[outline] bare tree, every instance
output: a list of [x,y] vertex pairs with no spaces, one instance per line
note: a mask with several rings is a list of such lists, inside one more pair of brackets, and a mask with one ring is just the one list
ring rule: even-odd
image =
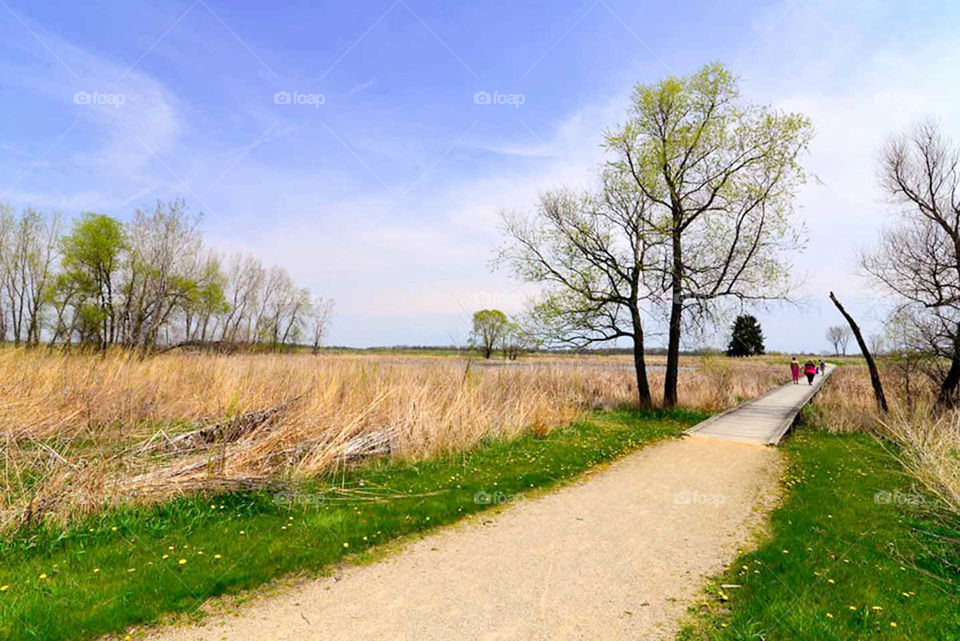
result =
[[312,353],[318,353],[326,337],[328,331],[330,319],[332,315],[334,304],[333,299],[325,299],[322,297],[316,297],[312,302],[310,318]]
[[939,382],[939,405],[953,404],[960,382],[960,169],[960,151],[944,137],[933,121],[918,123],[909,133],[892,138],[884,148],[881,163],[881,184],[890,199],[899,209],[899,222],[883,231],[878,249],[862,258],[862,264],[877,286],[895,296],[901,309],[907,310],[929,342],[929,347],[934,354],[949,361],[950,365]]
[[8,319],[15,343],[38,344],[40,340],[43,327],[43,312],[46,292],[54,273],[55,262],[59,253],[59,238],[61,231],[60,215],[56,214],[49,216],[29,208],[17,217],[9,207],[1,206],[0,211],[0,289],[5,294],[6,308],[2,314],[4,321],[0,321],[6,335],[6,320]]
[[183,309],[199,285],[198,278],[201,274],[202,242],[199,231],[199,218],[190,216],[182,199],[165,204],[158,201],[151,212],[136,211],[132,223],[127,226],[127,251],[121,287],[123,296],[121,314],[122,342],[128,346],[139,346],[146,351],[157,343],[160,329],[168,324],[175,312]]
[[222,325],[221,340],[231,342],[253,339],[252,325],[260,290],[266,275],[262,264],[254,256],[246,254],[235,254],[231,259],[227,277],[226,296],[228,311]]
[[510,241],[501,251],[501,257],[521,280],[542,284],[546,291],[529,312],[538,336],[547,343],[583,347],[624,338],[632,343],[639,402],[644,408],[652,405],[644,353],[644,317],[662,292],[662,281],[656,269],[662,255],[662,240],[649,216],[650,200],[626,181],[627,175],[616,166],[605,170],[599,193],[574,194],[567,191],[552,192],[541,195],[539,205],[532,216],[504,214],[505,229]]
[[869,338],[869,347],[872,354],[879,355],[883,354],[887,348],[887,337],[881,333],[874,333]]
[[501,347],[504,357],[510,360],[516,360],[522,353],[535,347],[537,343],[537,337],[528,329],[529,322],[524,319],[509,319],[501,341]]
[[841,325],[827,327],[826,337],[832,346],[834,354],[838,355],[842,352],[845,356],[847,346],[850,339],[851,333],[849,328]]
[[722,301],[763,301],[786,298],[791,286],[787,256],[801,241],[791,219],[793,195],[805,176],[797,160],[812,138],[812,128],[805,117],[743,103],[734,75],[720,64],[712,64],[689,76],[667,78],[652,85],[637,85],[627,124],[607,135],[607,148],[616,156],[611,163],[632,180],[632,188],[644,195],[656,228],[668,242],[668,252],[662,264],[664,283],[669,293],[668,349],[664,388],[664,405],[676,405],[682,327],[685,320],[696,324],[716,319]]

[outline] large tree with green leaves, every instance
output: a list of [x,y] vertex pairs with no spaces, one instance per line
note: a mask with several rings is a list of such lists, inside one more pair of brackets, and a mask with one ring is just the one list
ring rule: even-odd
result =
[[119,275],[126,246],[127,238],[123,225],[117,220],[109,216],[95,213],[84,213],[75,222],[70,232],[62,241],[64,277],[58,279],[60,288],[71,291],[76,305],[76,326],[85,340],[95,342],[102,348],[114,343],[118,337],[119,326],[116,301],[119,291]]
[[741,96],[736,76],[716,62],[686,77],[669,77],[655,83],[637,85],[626,123],[606,135],[606,146],[613,156],[609,164],[631,180],[624,187],[639,193],[649,202],[646,216],[668,246],[662,267],[666,291],[668,349],[664,388],[664,405],[671,406],[677,403],[677,380],[682,327],[718,317],[726,300],[761,301],[786,298],[790,290],[788,253],[802,242],[792,215],[793,196],[806,175],[797,160],[812,138],[812,127],[804,116],[746,102]]

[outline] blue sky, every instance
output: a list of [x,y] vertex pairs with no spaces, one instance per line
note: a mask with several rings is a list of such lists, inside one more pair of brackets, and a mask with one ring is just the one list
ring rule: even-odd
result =
[[[241,249],[288,268],[298,281],[337,301],[330,343],[351,345],[444,344],[466,340],[470,312],[483,306],[518,311],[529,291],[488,266],[498,244],[498,211],[529,208],[539,191],[562,185],[588,186],[601,159],[601,132],[623,118],[632,86],[720,59],[741,76],[744,94],[755,101],[808,114],[818,132],[805,165],[816,174],[797,201],[797,214],[808,230],[810,250],[795,257],[804,307],[760,311],[770,349],[824,349],[824,328],[840,320],[824,298],[832,287],[874,332],[883,304],[856,273],[856,253],[870,244],[890,212],[876,186],[876,151],[886,136],[932,114],[960,138],[958,17],[957,3],[817,2],[639,2],[628,0],[437,2],[420,0],[329,2],[149,2],[93,0],[89,2],[0,0],[0,202],[63,212],[97,211],[128,219],[135,208],[180,195],[203,217],[208,243],[225,251]],[[474,104],[477,91],[496,95],[506,104]],[[696,340],[722,344],[722,334]]]

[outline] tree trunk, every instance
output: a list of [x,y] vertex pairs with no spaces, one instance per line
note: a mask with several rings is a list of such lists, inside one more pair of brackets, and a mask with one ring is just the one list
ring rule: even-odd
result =
[[682,259],[679,230],[674,231],[673,246],[672,300],[669,327],[666,370],[664,381],[664,406],[669,408],[677,405],[678,400],[677,387],[679,364],[679,355],[681,331],[682,297]]
[[829,297],[848,323],[856,339],[862,353],[867,363],[878,409],[885,413],[889,411],[878,370],[871,354],[862,336],[860,329],[852,317],[844,308],[831,290]]
[[940,408],[951,407],[954,403],[954,398],[956,390],[960,381],[960,327],[959,325],[953,339],[953,348],[951,358],[951,364],[946,376],[942,382],[938,393],[937,404]]
[[638,390],[638,398],[641,409],[648,409],[652,407],[652,401],[647,377],[644,350],[644,338],[641,321],[638,310],[632,310],[634,331],[633,335],[634,353],[634,362],[636,374]]

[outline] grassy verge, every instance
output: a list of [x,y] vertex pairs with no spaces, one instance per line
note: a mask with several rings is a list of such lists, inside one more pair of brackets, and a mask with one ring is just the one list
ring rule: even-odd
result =
[[709,599],[696,610],[694,623],[681,633],[680,639],[760,640],[932,639],[960,639],[960,520],[919,490],[884,446],[864,435],[836,435],[803,427],[784,445],[792,464],[785,482],[786,501],[772,516],[770,537],[755,551],[744,555],[708,589]]
[[247,589],[292,572],[316,572],[394,538],[439,526],[504,501],[522,491],[554,485],[655,440],[676,435],[707,415],[680,410],[668,412],[604,412],[542,437],[528,436],[510,442],[490,441],[469,452],[415,464],[377,461],[348,473],[289,492],[261,492],[179,500],[149,509],[115,510],[67,531],[39,530],[0,542],[0,639],[60,640],[88,638],[156,620],[166,612],[194,612],[208,597]]

